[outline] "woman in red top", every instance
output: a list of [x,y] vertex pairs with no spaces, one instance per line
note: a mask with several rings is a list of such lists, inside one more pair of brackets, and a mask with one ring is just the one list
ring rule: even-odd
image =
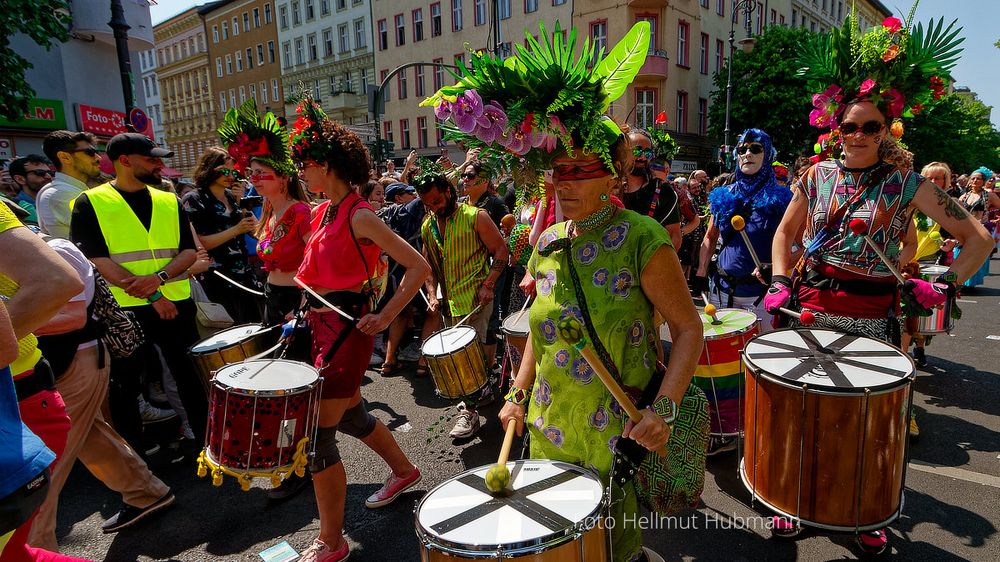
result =
[[[324,376],[319,426],[310,467],[320,516],[320,534],[299,560],[306,562],[333,562],[345,559],[350,551],[342,533],[347,477],[335,443],[338,430],[361,440],[383,458],[393,471],[383,487],[365,501],[369,508],[385,506],[421,479],[420,471],[406,458],[386,426],[366,412],[359,388],[374,348],[374,335],[383,331],[413,297],[430,272],[429,264],[407,243],[391,231],[356,192],[368,181],[371,159],[359,136],[331,120],[307,97],[297,111],[300,115],[292,134],[292,147],[310,191],[323,194],[327,200],[315,210],[311,234],[297,279],[356,320],[349,320],[310,295],[307,319],[312,331],[314,363]],[[374,313],[373,291],[367,290],[383,250],[406,270],[398,289],[378,313]]]

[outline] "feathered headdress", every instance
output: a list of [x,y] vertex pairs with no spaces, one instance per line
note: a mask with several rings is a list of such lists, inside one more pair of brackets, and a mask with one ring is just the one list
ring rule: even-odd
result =
[[451,122],[446,127],[450,139],[498,153],[512,164],[522,157],[535,169],[547,169],[559,146],[570,152],[576,149],[598,155],[609,169],[613,170],[610,147],[623,132],[613,121],[603,116],[611,103],[622,95],[643,64],[649,47],[650,25],[643,21],[635,24],[622,40],[605,56],[603,48],[596,51],[589,38],[585,39],[579,57],[575,54],[578,31],[574,28],[570,30],[566,39],[558,21],[551,36],[541,22],[539,39],[526,33],[527,48],[515,43],[517,54],[506,59],[476,52],[471,53],[471,67],[462,69],[454,86],[446,86],[422,102],[423,106],[434,106],[437,119]]
[[810,124],[818,127],[835,129],[846,102],[866,97],[891,118],[911,117],[941,99],[951,78],[950,71],[956,64],[962,49],[958,47],[965,39],[959,36],[962,28],[956,28],[957,19],[945,28],[943,18],[930,22],[926,29],[921,23],[911,27],[918,0],[912,7],[905,23],[895,17],[889,17],[865,33],[861,32],[857,13],[853,8],[842,28],[833,28],[829,34],[821,34],[804,45],[798,56],[799,74],[807,79],[811,85],[824,91],[813,96],[814,109],[810,114]]
[[230,108],[216,132],[230,155],[236,162],[235,167],[241,174],[246,175],[251,161],[255,159],[271,167],[284,176],[292,176],[296,174],[295,166],[291,159],[285,130],[272,113],[268,112],[261,118],[258,113],[255,99],[249,99],[238,108]]
[[322,123],[327,117],[321,106],[312,99],[311,93],[306,90],[295,111],[298,116],[292,128],[290,135],[290,143],[294,158],[299,161],[311,160],[322,161],[330,152],[323,140]]

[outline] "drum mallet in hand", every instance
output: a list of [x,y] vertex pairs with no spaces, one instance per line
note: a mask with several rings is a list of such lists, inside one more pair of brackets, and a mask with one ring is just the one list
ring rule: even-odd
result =
[[509,455],[515,431],[516,423],[516,419],[513,418],[508,421],[501,450],[496,464],[489,469],[485,477],[485,483],[488,490],[496,496],[502,493],[509,487],[511,475],[506,465]]
[[872,239],[868,233],[869,228],[866,222],[859,218],[850,220],[849,227],[853,234],[858,236],[862,236],[872,250],[876,253],[887,268],[896,278],[900,284],[905,284],[906,280],[878,245]]
[[[560,321],[557,325],[560,336],[576,348],[598,376],[634,424],[638,424],[642,420],[642,415],[622,388],[606,368],[586,339],[582,322],[571,316]],[[656,452],[661,456],[667,456],[666,446]]]
[[721,322],[717,317],[717,310],[716,306],[710,303],[707,303],[706,299],[706,304],[704,307],[704,313],[712,319],[712,324],[715,325],[721,324]]
[[781,313],[798,320],[803,326],[811,326],[816,320],[815,314],[811,311],[804,309],[800,312],[795,311],[787,308],[782,307],[778,309]]
[[748,249],[754,263],[758,270],[762,272],[761,262],[753,246],[752,245],[749,237],[745,230],[746,223],[743,217],[739,215],[734,215],[731,220],[731,225],[735,230],[739,232],[745,244]]

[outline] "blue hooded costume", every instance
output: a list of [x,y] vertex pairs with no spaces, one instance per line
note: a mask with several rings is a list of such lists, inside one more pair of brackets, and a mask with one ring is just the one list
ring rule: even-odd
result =
[[736,146],[756,141],[764,147],[763,164],[756,174],[750,175],[743,173],[737,165],[734,183],[714,189],[709,195],[710,211],[723,243],[717,262],[719,270],[714,277],[715,286],[725,293],[740,297],[753,297],[762,295],[768,288],[752,276],[755,266],[753,259],[741,236],[731,225],[731,218],[738,213],[744,218],[746,225],[745,229],[758,256],[762,263],[770,263],[772,242],[775,232],[792,197],[791,189],[777,185],[773,168],[770,164],[777,157],[770,136],[761,129],[752,128],[747,130],[739,137]]

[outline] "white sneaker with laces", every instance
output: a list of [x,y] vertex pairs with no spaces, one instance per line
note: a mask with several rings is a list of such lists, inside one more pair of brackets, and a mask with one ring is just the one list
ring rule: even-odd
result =
[[154,423],[171,419],[177,416],[176,412],[172,409],[161,409],[150,405],[141,395],[138,399],[139,403],[139,410],[143,423]]
[[398,357],[399,361],[412,362],[420,360],[421,354],[420,349],[416,341],[414,341],[400,351]]
[[458,414],[456,423],[449,435],[452,439],[463,439],[473,437],[479,430],[481,425],[478,413],[474,410],[468,409],[464,402],[459,404],[458,409]]

